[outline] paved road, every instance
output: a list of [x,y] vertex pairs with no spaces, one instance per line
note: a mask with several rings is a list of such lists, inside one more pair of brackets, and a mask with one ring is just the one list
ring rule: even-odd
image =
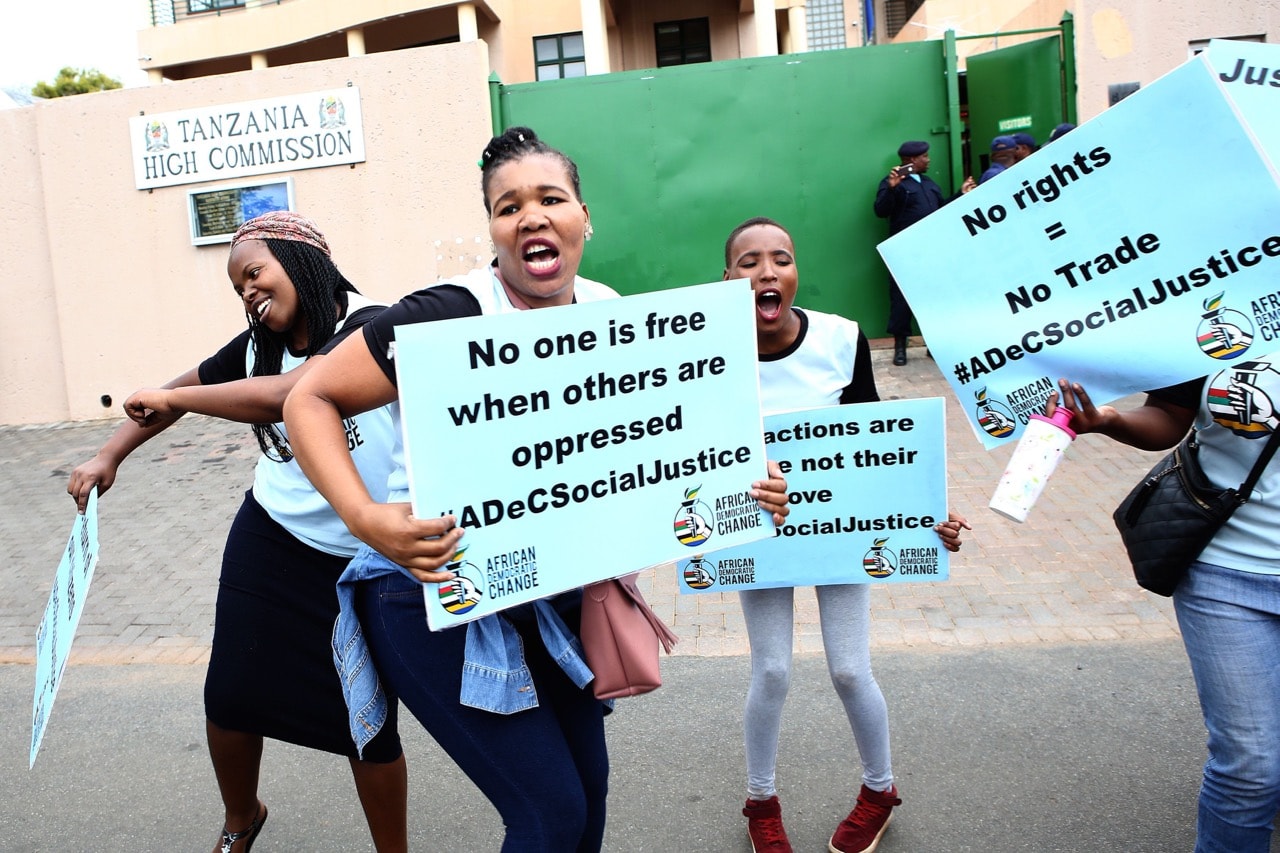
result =
[[[1087,850],[1156,853],[1190,850],[1202,731],[1179,644],[1173,640],[1026,644],[1009,647],[881,650],[876,667],[892,711],[897,779],[905,801],[881,848],[884,853],[1082,853]],[[4,719],[16,722],[0,731],[0,849],[7,851],[207,851],[213,846],[221,815],[204,745],[200,714],[201,666],[144,664],[75,666],[68,670],[36,767],[26,769],[32,668],[0,666]],[[678,853],[749,853],[741,806],[740,710],[747,671],[747,658],[684,656],[668,661],[662,690],[623,702],[607,725],[613,768],[606,850]],[[849,735],[818,655],[800,657],[783,736],[779,778],[788,828],[797,851],[824,851],[826,838],[853,803],[856,764]],[[344,761],[284,745],[268,744],[261,791],[272,811],[256,852],[371,850]],[[494,812],[419,728],[405,725],[416,851],[494,851],[501,827]]]
[[[1017,526],[984,508],[1010,450],[982,451],[949,398],[950,501],[978,527],[952,565],[950,581],[877,587],[872,598],[876,667],[891,704],[897,773],[907,803],[881,849],[893,851],[1189,851],[1203,733],[1169,603],[1134,588],[1108,513],[1153,458],[1088,435],[1075,443],[1028,522]],[[251,478],[256,446],[246,429],[191,416],[135,454],[99,507],[102,556],[39,761],[27,771],[33,637],[74,512],[64,488],[70,469],[96,451],[116,422],[0,428],[5,451],[0,460],[0,655],[5,746],[0,764],[0,851],[205,850],[212,846],[220,812],[203,742],[200,696],[223,536]],[[607,850],[742,851],[740,709],[747,669],[745,630],[733,595],[678,596],[673,576],[649,574],[642,582],[654,605],[683,636],[661,692],[624,703],[609,725],[614,770]],[[796,850],[817,850],[852,801],[854,757],[818,654],[802,654],[787,719],[779,776]],[[268,751],[262,786],[273,812],[259,851],[362,850],[369,846],[343,761],[275,744]],[[406,725],[413,780],[415,845],[419,851],[490,850],[499,828],[493,812],[421,732]],[[936,365],[914,347],[906,368],[891,367],[885,349],[873,354],[882,397],[950,396]],[[813,595],[797,596],[797,650],[821,651]]]

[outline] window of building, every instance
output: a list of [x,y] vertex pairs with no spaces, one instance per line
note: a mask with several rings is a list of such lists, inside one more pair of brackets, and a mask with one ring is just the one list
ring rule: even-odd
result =
[[806,7],[808,46],[810,51],[841,49],[847,47],[843,0],[808,0]]
[[709,18],[703,18],[655,23],[656,63],[657,67],[663,67],[706,62],[711,62]]
[[582,77],[586,76],[585,56],[583,34],[580,32],[534,37],[534,46],[536,73],[536,80],[543,80]]
[[245,0],[187,0],[187,14],[193,14],[202,13],[232,8],[243,7],[245,4]]
[[884,0],[884,23],[888,38],[893,39],[902,30],[923,4],[925,0]]

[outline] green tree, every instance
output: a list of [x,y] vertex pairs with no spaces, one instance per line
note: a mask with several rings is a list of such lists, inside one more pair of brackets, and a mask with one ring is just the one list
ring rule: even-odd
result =
[[110,77],[95,69],[78,69],[63,66],[52,84],[40,81],[32,88],[31,95],[42,98],[53,98],[121,88],[121,82]]

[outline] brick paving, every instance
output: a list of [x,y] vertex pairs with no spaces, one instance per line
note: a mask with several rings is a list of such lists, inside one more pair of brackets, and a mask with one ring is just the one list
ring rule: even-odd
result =
[[[1109,513],[1156,457],[1092,435],[1074,443],[1027,522],[1018,525],[985,508],[1012,448],[987,452],[972,434],[936,365],[920,346],[911,347],[905,368],[890,365],[891,352],[878,341],[873,356],[881,398],[947,397],[950,504],[974,525],[961,552],[953,556],[949,581],[875,586],[872,597],[873,642],[878,646],[947,647],[1170,638],[1178,633],[1169,603],[1134,586]],[[201,663],[207,660],[222,543],[231,520],[251,480],[258,449],[247,427],[190,415],[127,459],[99,508],[101,555],[71,657],[73,663]],[[35,633],[75,508],[64,490],[71,470],[97,450],[118,420],[30,427],[0,427],[0,578],[0,663],[32,663]],[[746,654],[748,641],[735,593],[679,595],[673,571],[649,572],[641,581],[650,602],[683,638],[676,654],[710,656]],[[796,651],[822,651],[813,589],[797,590]]]

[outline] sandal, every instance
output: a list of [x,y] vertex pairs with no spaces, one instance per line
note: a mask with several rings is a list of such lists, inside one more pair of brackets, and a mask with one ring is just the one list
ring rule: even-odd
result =
[[218,853],[231,853],[232,848],[238,841],[245,840],[243,853],[250,853],[253,844],[268,816],[268,810],[266,804],[261,804],[260,816],[255,819],[246,829],[232,833],[224,826],[222,831]]

